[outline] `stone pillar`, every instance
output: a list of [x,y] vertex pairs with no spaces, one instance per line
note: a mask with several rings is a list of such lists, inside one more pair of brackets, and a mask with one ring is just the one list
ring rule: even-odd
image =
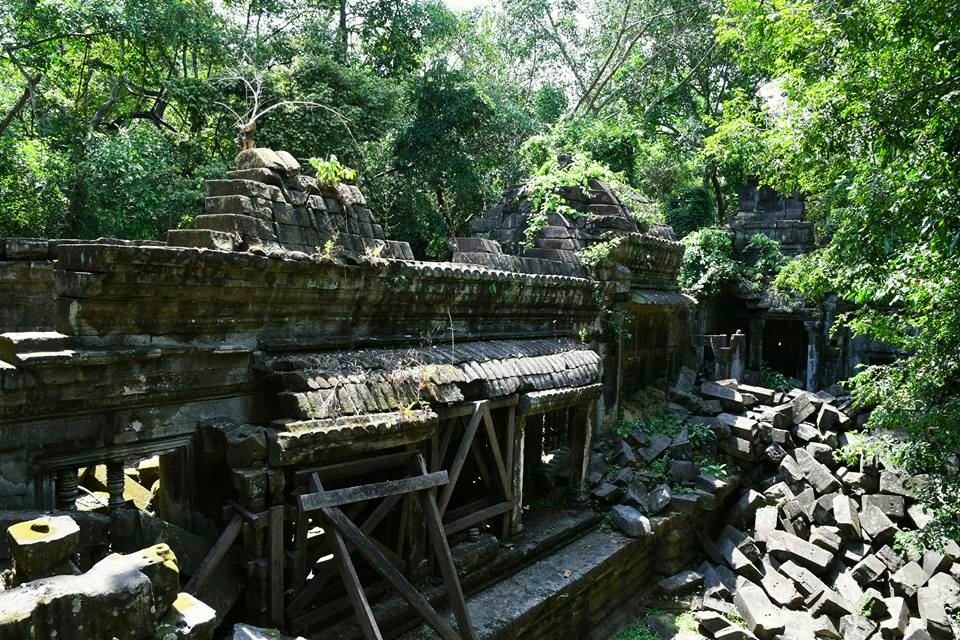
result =
[[765,327],[765,320],[761,318],[751,318],[749,322],[749,349],[748,368],[753,371],[760,372],[762,368],[763,360],[763,338]]
[[57,470],[55,483],[56,489],[56,509],[62,511],[75,510],[78,493],[78,476],[76,468],[65,468]]
[[107,488],[109,495],[109,508],[112,510],[123,506],[125,502],[124,497],[124,490],[125,478],[123,460],[119,461],[112,461],[107,463]]
[[514,437],[513,460],[509,462],[513,465],[512,482],[512,489],[515,503],[513,509],[510,534],[512,538],[522,535],[524,528],[522,520],[523,506],[524,462],[525,432],[526,416],[517,413]]
[[807,332],[808,340],[807,368],[806,377],[806,390],[811,392],[815,391],[815,384],[818,365],[817,334],[815,323],[807,320],[804,325]]
[[744,356],[746,336],[739,330],[730,337],[729,364],[729,377],[738,381],[742,380],[744,371]]
[[581,505],[589,500],[589,491],[587,479],[592,439],[593,423],[591,407],[581,405],[571,409],[571,416],[569,428],[570,447],[572,452],[570,471],[570,489],[574,501]]

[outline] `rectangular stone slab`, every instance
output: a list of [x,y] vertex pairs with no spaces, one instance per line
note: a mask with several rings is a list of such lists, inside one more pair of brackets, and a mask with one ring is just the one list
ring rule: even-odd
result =
[[787,560],[793,560],[816,573],[825,573],[835,558],[829,551],[816,546],[805,540],[782,531],[773,531],[768,535],[767,542],[768,552],[778,559]]
[[742,579],[737,582],[737,587],[734,597],[734,604],[750,631],[762,639],[772,638],[784,631],[785,626],[779,614],[779,609],[771,602],[762,588],[748,580]]

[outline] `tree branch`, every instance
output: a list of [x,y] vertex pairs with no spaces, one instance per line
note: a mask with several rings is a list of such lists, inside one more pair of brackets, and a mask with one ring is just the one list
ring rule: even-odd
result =
[[13,106],[0,123],[0,134],[1,136],[14,119],[24,107],[33,94],[35,86],[40,82],[42,75],[38,74],[32,79],[28,79],[27,85],[21,95]]
[[704,55],[674,87],[668,92],[654,99],[645,109],[640,119],[645,119],[650,112],[667,98],[673,95],[689,82],[693,75],[699,68],[710,56],[716,47],[716,40],[714,40]]

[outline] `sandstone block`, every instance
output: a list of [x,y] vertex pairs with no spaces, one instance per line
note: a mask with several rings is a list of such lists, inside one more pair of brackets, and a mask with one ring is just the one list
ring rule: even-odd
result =
[[80,528],[70,516],[48,516],[15,524],[7,529],[7,533],[17,584],[61,574],[72,575],[75,571],[70,556],[76,551],[80,536]]
[[864,616],[854,614],[843,616],[840,621],[839,630],[841,637],[845,640],[867,640],[877,628],[877,624]]
[[880,490],[882,493],[898,495],[915,500],[918,496],[918,491],[922,489],[922,484],[925,479],[921,476],[913,477],[902,470],[891,470],[881,472],[880,477]]
[[280,156],[272,150],[267,148],[254,148],[242,151],[235,157],[235,165],[238,170],[259,169],[268,169],[279,172],[285,172],[287,168],[286,164]]
[[822,573],[826,571],[834,560],[834,555],[827,551],[800,538],[781,531],[772,531],[767,538],[767,550],[776,558],[786,560],[793,560],[816,573]]
[[875,555],[869,555],[852,567],[852,574],[859,584],[863,586],[869,585],[875,582],[886,572],[887,568],[885,564]]
[[762,588],[748,580],[739,578],[734,596],[734,603],[739,613],[746,623],[749,630],[760,638],[765,639],[772,638],[784,631],[785,627],[779,614],[779,610],[770,600]]
[[863,539],[863,534],[858,511],[856,505],[852,499],[842,494],[837,494],[833,499],[832,503],[834,520],[836,520],[837,526],[845,537],[852,538]]
[[634,508],[624,505],[616,505],[611,509],[612,519],[612,523],[616,528],[629,537],[642,537],[650,534],[652,530],[649,520]]
[[906,628],[910,617],[910,611],[906,601],[900,597],[891,597],[885,599],[888,617],[880,622],[879,629],[882,638],[886,640],[890,640],[903,637]]
[[671,492],[668,485],[664,484],[658,486],[651,490],[648,496],[647,501],[649,508],[649,513],[655,515],[661,512],[670,504],[672,497]]
[[704,584],[704,576],[698,572],[687,570],[660,580],[657,584],[658,590],[666,595],[673,596],[689,593],[700,589]]
[[180,593],[174,601],[170,609],[160,623],[154,635],[155,640],[211,640],[216,626],[216,612],[212,608],[188,593]]
[[915,562],[909,562],[891,576],[890,580],[896,594],[906,598],[912,598],[917,592],[927,581],[928,577],[919,564]]
[[898,530],[895,524],[877,507],[873,504],[868,502],[858,517],[863,530],[870,538],[879,544],[883,544],[892,540]]

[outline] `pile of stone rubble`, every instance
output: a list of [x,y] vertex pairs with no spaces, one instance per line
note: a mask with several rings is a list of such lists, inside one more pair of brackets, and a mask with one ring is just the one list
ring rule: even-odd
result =
[[[836,638],[846,640],[960,638],[960,627],[953,615],[960,603],[960,546],[948,541],[942,550],[898,551],[894,540],[897,532],[925,528],[931,518],[916,500],[923,481],[871,459],[861,459],[856,467],[844,466],[834,453],[847,442],[845,432],[858,422],[849,412],[850,401],[822,392],[813,394],[800,390],[784,392],[723,381],[702,383],[697,393],[675,388],[671,396],[695,414],[686,421],[711,425],[719,450],[752,466],[743,493],[728,512],[719,532],[701,535],[707,560],[695,571],[685,571],[660,581],[659,591],[670,596],[703,591],[702,605],[695,615],[702,633],[714,639],[790,639]],[[666,450],[678,445],[674,437]]]

